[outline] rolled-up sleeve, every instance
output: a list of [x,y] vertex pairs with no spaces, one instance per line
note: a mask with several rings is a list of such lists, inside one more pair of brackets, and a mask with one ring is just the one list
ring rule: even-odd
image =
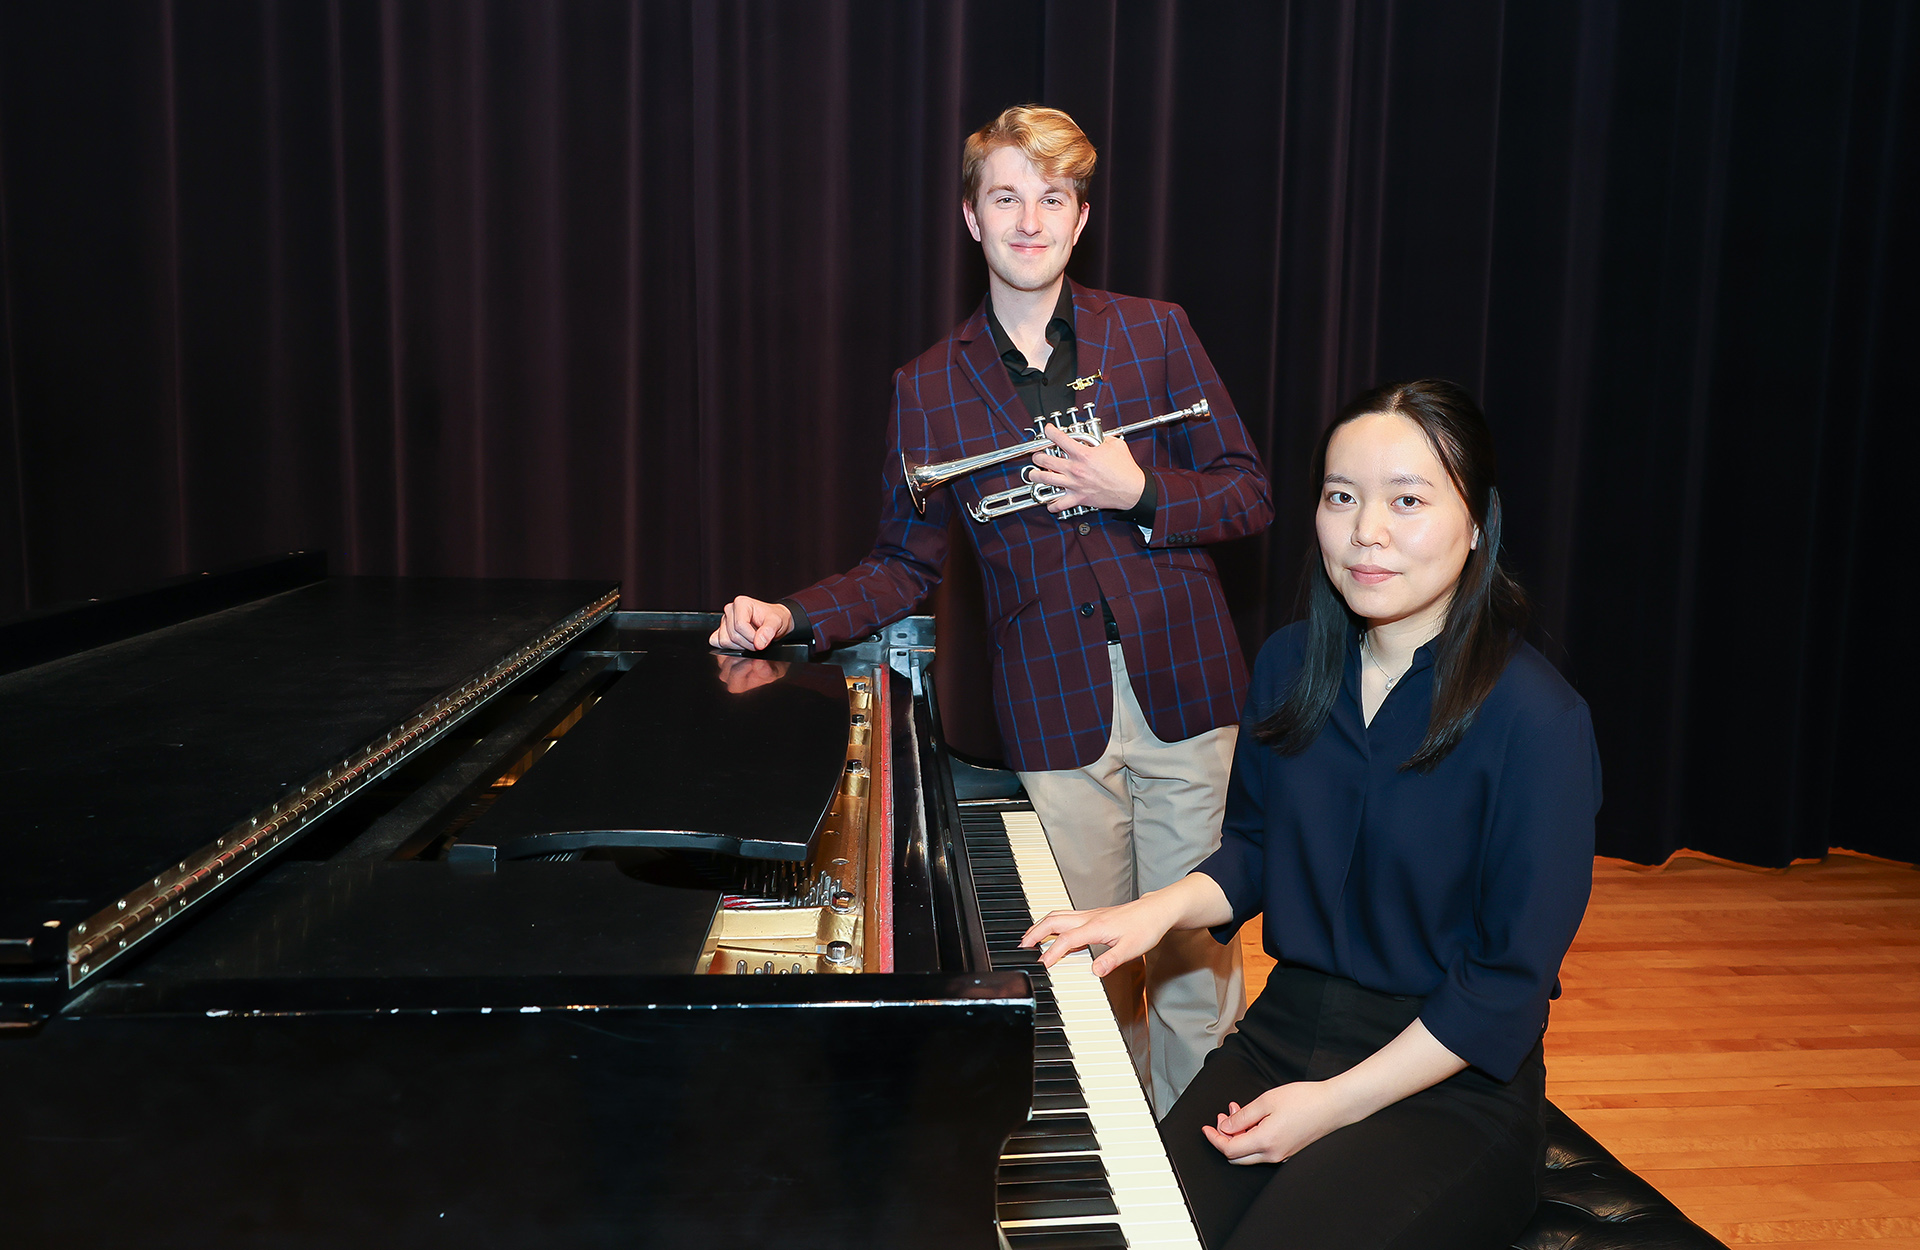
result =
[[1443,983],[1427,999],[1420,1017],[1434,1037],[1460,1058],[1502,1081],[1511,1079],[1546,1027],[1548,1001],[1557,991],[1558,969],[1579,925],[1591,890],[1595,816],[1601,801],[1600,763],[1588,711],[1582,703],[1573,705],[1532,733],[1516,732],[1501,767],[1496,801],[1486,830],[1472,940],[1452,960]]

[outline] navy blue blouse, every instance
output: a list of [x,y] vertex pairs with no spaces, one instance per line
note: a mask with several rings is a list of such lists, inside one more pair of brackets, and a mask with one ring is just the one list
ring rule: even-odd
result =
[[1457,747],[1428,775],[1401,768],[1425,736],[1434,688],[1433,651],[1424,646],[1367,726],[1361,718],[1358,636],[1348,648],[1343,686],[1320,736],[1301,754],[1285,757],[1253,737],[1254,724],[1283,700],[1302,663],[1306,624],[1298,622],[1272,635],[1259,655],[1233,769],[1220,848],[1197,869],[1218,881],[1233,908],[1234,921],[1213,931],[1225,943],[1247,919],[1264,912],[1264,949],[1276,958],[1344,977],[1380,992],[1425,997],[1420,1019],[1443,1046],[1499,1080],[1510,1080],[1542,1034],[1562,958],[1582,918],[1591,887],[1594,819],[1601,800],[1599,760],[1586,704],[1534,648],[1522,644]]

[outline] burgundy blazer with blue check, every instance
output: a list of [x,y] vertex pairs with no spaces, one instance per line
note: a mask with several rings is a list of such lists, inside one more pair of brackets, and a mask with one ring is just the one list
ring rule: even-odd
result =
[[[1039,506],[983,523],[963,521],[978,553],[994,650],[994,704],[1008,763],[1018,771],[1060,770],[1090,765],[1108,745],[1113,702],[1101,597],[1112,606],[1136,696],[1155,735],[1169,743],[1238,722],[1248,677],[1213,562],[1201,545],[1260,531],[1272,518],[1267,478],[1242,422],[1179,306],[1093,290],[1072,284],[1079,372],[1101,377],[1080,399],[1094,399],[1107,430],[1208,399],[1212,414],[1135,435],[1128,446],[1158,487],[1151,539],[1115,512],[1102,511],[1063,521]],[[821,647],[864,636],[911,611],[942,576],[951,510],[1017,484],[1026,456],[932,490],[924,517],[910,501],[900,458],[932,464],[1003,448],[1032,438],[1031,424],[988,329],[983,306],[945,339],[896,372],[880,531],[871,553],[855,568],[795,594]]]

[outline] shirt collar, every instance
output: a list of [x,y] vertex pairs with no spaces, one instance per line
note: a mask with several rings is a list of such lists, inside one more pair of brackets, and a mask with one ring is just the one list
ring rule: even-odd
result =
[[[1063,343],[1074,338],[1073,321],[1074,314],[1071,283],[1063,280],[1053,314],[1046,328],[1046,337],[1057,348]],[[989,330],[1003,360],[1019,368],[1030,368],[1031,364],[1011,340],[998,318],[989,292],[986,302],[986,317]]]
[[[1436,637],[1416,649],[1405,676],[1432,667],[1436,663],[1438,638]],[[1348,652],[1356,664],[1365,664],[1365,658],[1361,648],[1361,642],[1365,633],[1364,629],[1356,629],[1350,635]]]

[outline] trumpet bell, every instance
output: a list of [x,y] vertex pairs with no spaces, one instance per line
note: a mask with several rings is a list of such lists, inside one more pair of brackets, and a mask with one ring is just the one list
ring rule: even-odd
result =
[[916,475],[924,470],[926,466],[908,461],[903,451],[901,458],[903,473],[909,494],[917,513],[924,516],[927,506],[927,496]]

